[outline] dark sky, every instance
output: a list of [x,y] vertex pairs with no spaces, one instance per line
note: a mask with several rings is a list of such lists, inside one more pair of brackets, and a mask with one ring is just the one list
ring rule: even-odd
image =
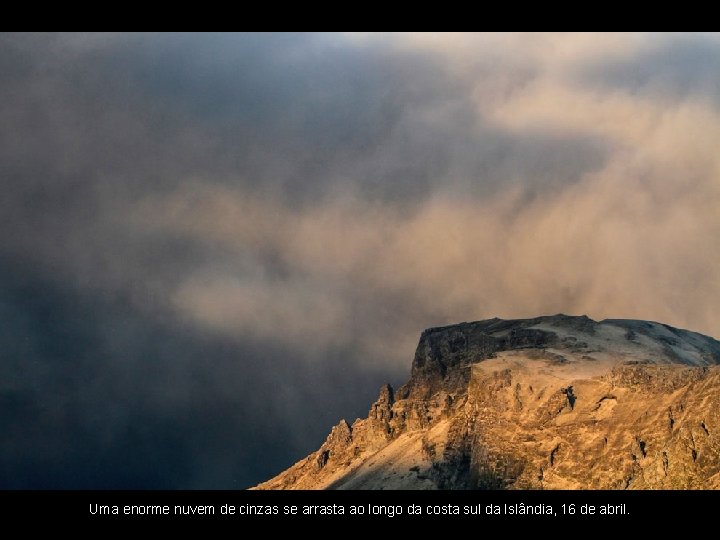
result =
[[720,270],[720,39],[715,35],[308,35],[304,34],[220,35],[0,35],[0,488],[243,488],[268,478],[317,448],[338,418],[364,416],[382,382],[404,382],[422,328],[473,319],[564,313],[650,319],[720,336]]

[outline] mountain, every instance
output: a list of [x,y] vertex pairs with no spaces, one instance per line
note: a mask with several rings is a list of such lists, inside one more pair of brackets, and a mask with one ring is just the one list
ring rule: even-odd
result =
[[632,320],[605,320],[597,322],[585,316],[556,315],[520,320],[493,319],[425,330],[420,337],[409,381],[397,390],[384,384],[366,419],[357,419],[351,426],[343,419],[333,428],[323,445],[315,452],[255,489],[720,489],[720,342],[710,337],[655,322]]

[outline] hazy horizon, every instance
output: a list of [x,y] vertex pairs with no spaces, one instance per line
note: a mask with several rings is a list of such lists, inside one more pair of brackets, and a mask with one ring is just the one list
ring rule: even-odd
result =
[[428,327],[489,318],[522,318],[561,312],[592,317],[649,319],[720,338],[720,250],[714,248],[720,235],[720,35],[709,34],[0,34],[0,221],[0,432],[0,488],[243,488],[270,477],[319,446],[333,423],[365,414],[381,383],[405,381],[420,332]]

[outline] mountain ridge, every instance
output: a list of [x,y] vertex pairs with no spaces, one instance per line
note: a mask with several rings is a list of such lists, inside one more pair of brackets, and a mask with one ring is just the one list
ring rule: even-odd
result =
[[588,489],[720,488],[720,406],[720,342],[711,337],[652,321],[624,319],[593,320],[587,317],[560,314],[526,319],[505,320],[496,318],[425,329],[420,335],[408,382],[396,390],[386,383],[366,417],[350,424],[343,419],[334,427],[320,449],[255,489]]

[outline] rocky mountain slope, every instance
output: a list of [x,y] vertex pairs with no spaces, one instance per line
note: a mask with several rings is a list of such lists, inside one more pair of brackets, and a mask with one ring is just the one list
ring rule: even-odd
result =
[[422,333],[412,366],[411,379],[397,391],[385,384],[366,419],[358,419],[351,425],[341,419],[320,449],[269,481],[258,485],[259,489],[720,489],[720,342],[703,335],[653,322],[630,320],[605,320],[598,323],[588,318],[558,315],[520,320],[495,319],[428,329]]

